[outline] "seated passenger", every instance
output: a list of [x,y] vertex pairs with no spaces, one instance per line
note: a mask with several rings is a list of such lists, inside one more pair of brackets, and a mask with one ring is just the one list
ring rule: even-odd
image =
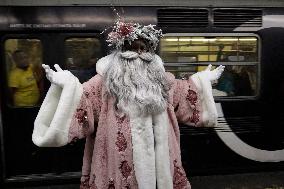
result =
[[235,94],[235,84],[234,77],[235,79],[235,74],[232,70],[230,66],[228,66],[225,72],[223,72],[222,76],[219,78],[218,83],[216,87],[217,90],[225,92],[228,96],[234,96]]

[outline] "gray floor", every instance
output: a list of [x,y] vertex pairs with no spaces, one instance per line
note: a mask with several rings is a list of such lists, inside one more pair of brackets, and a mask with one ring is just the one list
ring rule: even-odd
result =
[[[245,174],[227,175],[205,176],[191,177],[190,180],[193,189],[284,189],[284,172],[265,172],[261,173],[251,173]],[[79,184],[69,184],[67,185],[59,185],[31,187],[26,186],[24,187],[5,187],[8,189],[66,189],[79,189]]]

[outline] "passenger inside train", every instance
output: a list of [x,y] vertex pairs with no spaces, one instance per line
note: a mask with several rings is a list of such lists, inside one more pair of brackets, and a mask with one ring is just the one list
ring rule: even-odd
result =
[[19,107],[32,106],[39,105],[43,92],[42,79],[43,79],[42,70],[36,67],[35,65],[31,64],[29,58],[25,52],[21,50],[17,50],[13,52],[12,57],[15,64],[14,68],[10,71],[9,76],[9,81],[8,85],[10,89],[11,104],[14,106]]

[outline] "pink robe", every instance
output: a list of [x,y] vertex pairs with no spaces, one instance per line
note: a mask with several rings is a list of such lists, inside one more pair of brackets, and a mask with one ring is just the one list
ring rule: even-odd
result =
[[[75,113],[73,116],[69,133],[69,142],[76,141],[77,139],[87,137],[84,156],[81,183],[81,188],[85,189],[89,188],[93,189],[128,188],[134,189],[138,188],[135,176],[132,157],[131,129],[129,125],[129,118],[125,117],[121,118],[118,117],[113,107],[114,100],[108,96],[100,75],[97,75],[83,85],[83,95]],[[194,83],[190,80],[176,80],[173,75],[168,73],[167,77],[172,85],[169,95],[169,101],[167,111],[170,125],[169,130],[169,142],[171,169],[174,189],[186,189],[191,188],[182,165],[180,153],[180,136],[178,122],[193,126],[202,126],[201,106],[198,93]],[[93,133],[96,129],[96,134]]]
[[[86,138],[80,189],[138,189],[137,180],[135,170],[139,170],[134,167],[132,136],[130,121],[129,116],[119,117],[114,108],[114,99],[106,91],[101,74],[97,75],[84,84],[80,84],[77,78],[67,72],[66,77],[70,77],[69,82],[62,88],[53,84],[48,92],[35,121],[35,125],[32,138],[34,143],[38,146],[62,146],[82,138]],[[168,131],[166,135],[168,139],[169,157],[164,159],[169,159],[170,172],[174,189],[189,189],[191,188],[182,165],[180,153],[180,134],[178,122],[186,124],[190,126],[216,125],[217,112],[212,94],[211,84],[205,73],[199,72],[191,77],[189,80],[176,80],[172,74],[166,72],[167,78],[171,85],[166,113],[168,118]],[[144,186],[139,189],[146,189]],[[172,181],[167,180],[168,183]]]

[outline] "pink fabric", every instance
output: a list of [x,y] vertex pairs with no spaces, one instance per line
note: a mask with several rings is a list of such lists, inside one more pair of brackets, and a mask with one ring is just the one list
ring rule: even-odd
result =
[[[134,168],[132,156],[131,129],[129,123],[129,118],[125,116],[120,118],[113,107],[114,99],[108,95],[102,82],[102,76],[96,75],[90,80],[83,84],[84,88],[84,92],[77,110],[74,114],[71,124],[69,135],[69,143],[79,138],[87,137],[86,142],[83,163],[81,183],[80,189],[107,189],[114,188],[119,189],[123,188],[130,189],[138,189]],[[178,125],[178,121],[193,126],[201,126],[201,110],[200,99],[195,86],[191,80],[176,80],[172,74],[168,73],[167,77],[172,86],[169,92],[169,101],[167,110],[170,124],[169,131],[169,142],[171,169],[174,189],[190,189],[190,185],[188,181],[184,170],[182,166],[180,154],[180,135]],[[96,129],[96,136],[93,134]]]

